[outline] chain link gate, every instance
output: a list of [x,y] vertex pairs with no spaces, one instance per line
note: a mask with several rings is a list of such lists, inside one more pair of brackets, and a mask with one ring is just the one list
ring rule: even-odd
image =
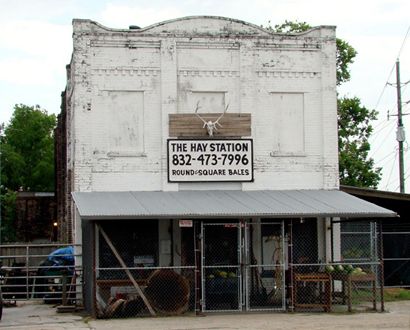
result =
[[246,310],[286,310],[285,272],[286,266],[286,239],[283,221],[272,222],[263,220],[259,222],[250,222],[246,224],[245,241],[246,254],[245,255],[245,277],[246,299]]
[[203,222],[201,230],[202,234],[202,311],[209,311],[271,310],[285,310],[286,306],[285,285],[285,257],[286,253],[284,228],[283,221],[273,222],[255,221],[239,221],[241,222],[218,223],[211,223]]
[[242,273],[241,269],[242,251],[242,227],[240,222],[220,223],[211,223],[203,222],[201,230],[202,242],[202,259],[201,263],[202,275],[202,311],[238,311],[242,309]]

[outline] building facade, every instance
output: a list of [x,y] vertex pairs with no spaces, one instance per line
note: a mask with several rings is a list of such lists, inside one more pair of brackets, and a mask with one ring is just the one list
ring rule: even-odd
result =
[[17,192],[16,202],[15,211],[16,209],[16,214],[14,227],[16,235],[16,242],[24,242],[41,243],[45,242],[56,241],[56,226],[54,226],[56,219],[56,203],[54,193],[40,192]]
[[[338,242],[336,225],[332,235],[327,229],[332,219],[347,217],[386,217],[395,213],[359,200],[339,191],[336,92],[336,39],[334,26],[321,26],[299,34],[276,34],[249,23],[221,17],[198,16],[181,18],[156,24],[145,28],[111,29],[89,20],[73,20],[73,56],[67,72],[67,87],[63,97],[66,188],[63,221],[72,231],[72,242],[83,244],[83,256],[92,261],[84,261],[86,308],[98,316],[105,312],[111,317],[110,302],[124,287],[136,290],[142,306],[152,314],[162,311],[175,312],[190,308],[205,311],[221,310],[284,309],[295,306],[291,282],[293,278],[290,269],[296,258],[311,263],[330,261],[341,254],[330,250]],[[153,276],[161,276],[156,267],[173,272],[188,281],[188,301],[164,308],[158,301],[167,301],[166,297],[152,298]],[[263,290],[271,303],[258,303],[256,298]],[[221,277],[225,291],[216,282]],[[164,278],[172,282],[170,273]]]

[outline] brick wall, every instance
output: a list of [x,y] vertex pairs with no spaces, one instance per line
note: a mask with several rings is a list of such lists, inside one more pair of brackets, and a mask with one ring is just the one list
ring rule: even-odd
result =
[[[322,26],[298,35],[273,34],[254,25],[231,19],[203,17],[191,17],[158,24],[145,29],[133,30],[116,30],[107,28],[89,20],[74,20],[74,48],[67,92],[70,96],[67,100],[67,169],[71,171],[71,191],[171,190],[194,189],[338,189],[337,125],[336,110],[336,51],[334,27]],[[252,137],[254,141],[254,183],[168,183],[167,178],[167,162],[168,114],[193,113],[198,100],[208,112],[220,113],[228,105],[231,113],[251,113]]]
[[57,216],[57,238],[60,243],[72,243],[72,218],[68,211],[68,204],[71,190],[68,172],[67,155],[67,116],[66,105],[67,101],[66,92],[64,91],[61,96],[61,112],[58,116],[57,121],[57,126],[54,133],[55,137],[55,187],[57,208],[56,212]]
[[[178,184],[168,184],[164,179],[166,151],[164,143],[168,135],[167,113],[192,113],[198,97],[206,102],[206,97],[221,98],[221,103],[229,103],[231,112],[251,112],[255,146],[255,183],[242,185],[242,189],[335,188],[337,183],[336,107],[335,86],[335,49],[333,28],[321,27],[298,37],[271,35],[262,30],[231,21],[204,19],[182,21],[144,31],[127,30],[121,33],[102,28],[98,24],[84,20],[74,21],[75,50],[73,58],[76,93],[74,103],[76,144],[74,185],[80,190],[162,190],[178,190]],[[197,26],[207,26],[207,36],[195,31]],[[293,107],[293,117],[286,117],[287,103]],[[226,31],[225,25],[229,25],[231,33],[221,40],[222,31]],[[278,100],[286,98],[285,102],[278,108]],[[165,36],[154,35],[160,32]],[[189,40],[192,35],[197,38]]]
[[55,234],[53,231],[53,224],[56,218],[56,204],[54,196],[54,193],[19,192],[17,195],[16,204],[16,222],[15,220],[17,241],[22,242],[49,241],[53,241],[56,239]]

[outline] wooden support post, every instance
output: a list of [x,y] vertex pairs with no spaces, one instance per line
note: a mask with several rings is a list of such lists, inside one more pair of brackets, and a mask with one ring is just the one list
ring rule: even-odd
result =
[[102,235],[112,251],[115,256],[124,270],[143,301],[152,316],[155,316],[156,314],[148,300],[140,287],[136,281],[128,268],[109,238],[103,229],[98,225],[97,226],[97,227],[99,231]]
[[62,305],[67,305],[67,276],[68,275],[64,274],[62,276]]

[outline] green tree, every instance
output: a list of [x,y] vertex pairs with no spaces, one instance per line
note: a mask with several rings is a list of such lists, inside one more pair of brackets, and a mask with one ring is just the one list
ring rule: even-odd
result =
[[16,242],[16,227],[14,223],[14,220],[16,216],[16,201],[17,193],[10,190],[5,193],[2,193],[0,198],[1,200],[1,209],[2,213],[1,220],[1,234],[0,238],[2,243],[7,242]]
[[5,126],[4,133],[1,137],[1,176],[2,192],[9,190],[16,191],[21,189],[35,191],[54,191],[54,140],[53,133],[56,122],[56,118],[54,114],[50,115],[38,106],[30,106],[19,104],[14,107],[14,111],[9,124]]
[[376,119],[378,113],[374,110],[370,110],[361,105],[361,101],[357,97],[351,98],[344,97],[338,99],[338,117],[339,135],[338,139],[339,149],[339,170],[340,182],[345,185],[361,187],[369,187],[376,188],[381,178],[381,168],[375,168],[373,159],[368,157],[370,149],[370,145],[368,141],[369,137],[373,130],[370,121]]
[[[370,123],[371,120],[375,120],[378,113],[374,110],[370,110],[361,105],[360,99],[356,97],[351,98],[343,97],[338,99],[339,168],[340,184],[361,187],[369,187],[376,188],[381,178],[381,169],[375,167],[374,160],[369,155],[370,145],[368,141],[370,135],[373,129]],[[357,53],[355,49],[345,41],[338,38],[336,40],[336,69],[337,85],[350,80],[350,76],[349,65],[352,64]],[[269,24],[266,28],[272,32],[287,33],[298,33],[306,31],[312,27],[305,22],[299,22],[285,21],[285,23],[276,25],[273,27]]]

